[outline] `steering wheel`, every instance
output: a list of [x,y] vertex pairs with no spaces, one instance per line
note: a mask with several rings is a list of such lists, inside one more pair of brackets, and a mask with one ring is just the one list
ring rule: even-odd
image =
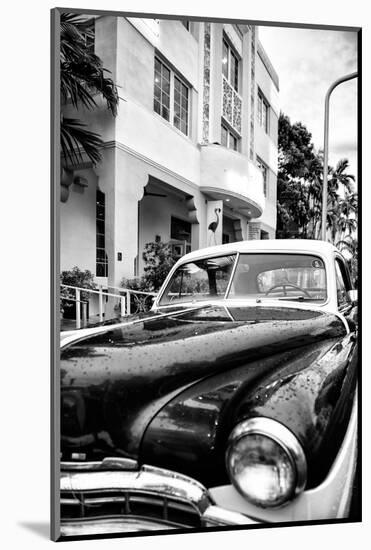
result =
[[268,289],[265,294],[266,296],[268,295],[274,290],[278,288],[282,288],[284,293],[284,296],[287,296],[286,290],[287,286],[293,288],[302,292],[306,297],[311,298],[311,295],[304,289],[299,286],[296,285],[291,283],[283,283],[281,284],[277,284]]

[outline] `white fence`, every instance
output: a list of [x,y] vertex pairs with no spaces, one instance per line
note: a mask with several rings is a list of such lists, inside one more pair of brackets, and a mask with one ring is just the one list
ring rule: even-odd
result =
[[[70,302],[75,303],[75,313],[74,317],[76,329],[87,326],[89,322],[89,318],[94,317],[96,323],[102,323],[105,321],[119,317],[123,317],[132,313],[138,313],[149,309],[156,294],[154,293],[116,287],[108,287],[116,292],[108,292],[100,284],[97,289],[91,289],[69,285],[61,284],[61,298],[62,308],[67,306]],[[88,311],[88,304],[95,302],[97,297],[97,302],[96,306],[97,314],[92,316]],[[90,296],[86,300],[86,294]]]

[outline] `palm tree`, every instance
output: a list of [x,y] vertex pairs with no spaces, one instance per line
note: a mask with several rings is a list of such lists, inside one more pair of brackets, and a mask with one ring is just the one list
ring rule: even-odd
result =
[[346,250],[347,251],[352,255],[356,255],[357,253],[358,246],[358,242],[357,238],[347,235],[344,239],[337,242],[336,245],[339,250],[342,251]]
[[338,234],[340,241],[344,239],[347,234],[351,236],[356,232],[357,228],[358,197],[357,193],[352,193],[350,194],[346,193],[343,199],[340,199],[339,204]]
[[308,226],[308,237],[316,239],[320,231],[321,214],[322,206],[322,180],[320,174],[315,174],[313,178],[310,181],[308,187],[308,200],[309,208],[308,215],[309,219]]
[[[103,97],[107,104],[107,108],[114,117],[117,113],[118,99],[117,88],[112,79],[106,76],[107,70],[103,68],[101,60],[91,49],[88,43],[89,38],[93,38],[93,31],[89,28],[90,22],[76,14],[62,13],[60,24],[60,80],[62,105],[70,102],[77,109],[81,105],[88,109],[97,108],[96,95]],[[61,127],[60,131],[61,149],[64,160],[75,165],[82,161],[82,152],[85,152],[89,159],[95,164],[99,162],[101,158],[100,149],[103,143],[99,134],[88,130],[85,124],[78,119],[65,117],[61,113]]]
[[352,175],[346,173],[346,171],[349,167],[349,163],[348,159],[341,159],[337,164],[335,169],[329,166],[329,175],[331,176],[329,180],[329,195],[331,191],[339,191],[339,185],[342,185],[348,193],[352,193],[354,190],[353,182],[355,181],[355,177]]
[[[353,212],[356,213],[356,207],[357,201],[353,183],[355,179],[354,176],[346,173],[349,163],[348,159],[342,159],[337,163],[336,168],[329,167],[328,194],[328,207],[326,228],[330,231],[332,242],[335,242],[339,231],[346,226],[353,230],[356,228],[357,223],[355,217],[350,214],[352,208],[354,208]],[[309,192],[312,198],[313,207],[311,212],[314,219],[314,238],[319,238],[321,227],[322,195],[322,182],[321,175],[318,175],[309,187]],[[344,200],[339,194],[340,187],[344,192]],[[348,214],[345,214],[347,208]]]

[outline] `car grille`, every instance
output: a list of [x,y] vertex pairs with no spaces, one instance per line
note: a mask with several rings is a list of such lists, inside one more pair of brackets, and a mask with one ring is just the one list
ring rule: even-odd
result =
[[201,527],[200,513],[191,503],[182,501],[178,498],[166,497],[146,491],[124,490],[120,491],[100,490],[99,492],[95,491],[74,492],[68,491],[61,492],[61,513],[62,523],[66,521],[97,518],[101,519],[119,517],[124,520],[145,518],[156,521],[170,527]]

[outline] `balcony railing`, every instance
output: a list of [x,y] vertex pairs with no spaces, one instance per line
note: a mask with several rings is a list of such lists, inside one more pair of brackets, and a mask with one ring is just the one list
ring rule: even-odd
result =
[[222,80],[222,114],[225,119],[231,126],[234,130],[241,134],[241,125],[242,103],[242,98],[235,90],[223,75]]

